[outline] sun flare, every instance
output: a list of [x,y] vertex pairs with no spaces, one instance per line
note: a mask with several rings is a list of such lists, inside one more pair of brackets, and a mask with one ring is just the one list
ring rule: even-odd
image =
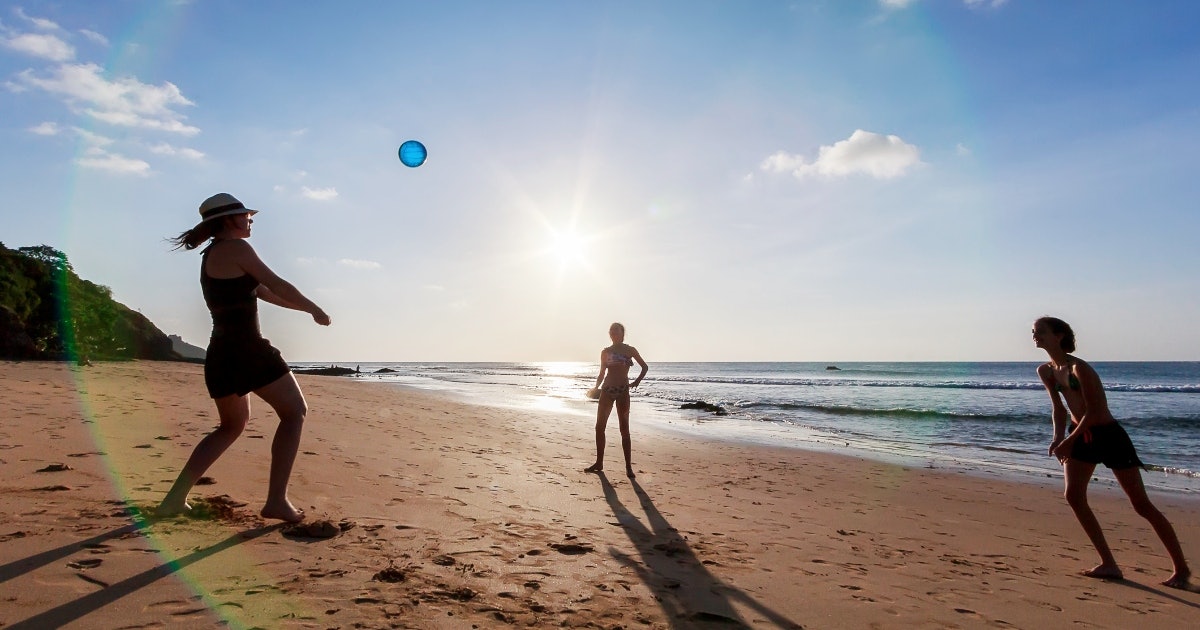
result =
[[587,243],[583,237],[574,231],[556,231],[552,233],[548,249],[550,254],[564,267],[572,265],[584,264],[586,260]]

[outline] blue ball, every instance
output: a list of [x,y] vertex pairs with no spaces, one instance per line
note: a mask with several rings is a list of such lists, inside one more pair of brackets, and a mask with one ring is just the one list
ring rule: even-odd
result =
[[427,158],[427,152],[426,148],[421,142],[414,140],[410,140],[403,143],[399,149],[399,158],[403,164],[409,167],[417,167],[423,164]]

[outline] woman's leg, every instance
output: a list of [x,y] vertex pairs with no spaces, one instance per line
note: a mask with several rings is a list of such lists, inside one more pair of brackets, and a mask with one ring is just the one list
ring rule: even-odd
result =
[[603,470],[603,463],[605,447],[605,431],[608,419],[611,413],[614,402],[612,395],[602,391],[598,401],[596,427],[596,450],[597,454],[595,463],[584,470],[587,472],[598,472]]
[[194,485],[208,469],[242,433],[250,416],[250,404],[246,397],[235,395],[214,399],[220,420],[219,427],[203,438],[197,445],[168,493],[156,510],[156,514],[166,516],[185,512],[191,508],[186,502],[187,496]]
[[1087,535],[1101,558],[1101,564],[1091,569],[1082,572],[1085,576],[1107,579],[1119,579],[1123,576],[1108,546],[1101,528],[1087,501],[1087,486],[1097,465],[1069,458],[1065,464],[1065,497]]
[[303,511],[294,507],[288,499],[288,483],[300,442],[304,422],[307,412],[307,405],[299,386],[292,374],[288,373],[270,384],[254,391],[274,409],[280,419],[272,444],[270,474],[267,502],[261,513],[262,517],[279,519],[289,522],[298,522],[304,518]]
[[629,422],[630,406],[630,400],[628,392],[615,402],[618,416],[623,451],[625,459],[627,476],[633,479],[634,475],[631,462],[631,442]]
[[1172,561],[1174,573],[1162,584],[1177,588],[1185,588],[1190,577],[1190,571],[1173,527],[1163,514],[1153,505],[1146,493],[1139,469],[1134,467],[1113,471],[1115,475],[1137,513],[1149,522],[1164,545]]

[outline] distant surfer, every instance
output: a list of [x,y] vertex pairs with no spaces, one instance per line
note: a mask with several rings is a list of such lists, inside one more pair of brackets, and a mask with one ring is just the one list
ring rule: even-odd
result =
[[[1035,345],[1047,352],[1050,361],[1038,367],[1037,372],[1052,401],[1053,438],[1048,451],[1064,465],[1065,498],[1100,556],[1101,564],[1080,573],[1085,576],[1102,579],[1123,579],[1123,575],[1106,541],[1100,525],[1087,502],[1087,487],[1097,465],[1102,463],[1113,472],[1136,512],[1150,523],[1171,557],[1174,573],[1161,584],[1176,588],[1188,588],[1190,571],[1174,529],[1166,518],[1151,502],[1145,490],[1139,469],[1143,466],[1128,435],[1110,413],[1101,382],[1093,367],[1068,353],[1075,351],[1075,335],[1067,322],[1051,317],[1042,317],[1033,324],[1032,334]],[[1068,419],[1072,425],[1068,434]]]
[[[599,393],[596,427],[596,438],[597,454],[595,463],[587,468],[585,472],[602,472],[605,447],[605,431],[608,419],[615,404],[618,417],[627,476],[631,478],[635,476],[631,462],[631,443],[629,423],[630,399],[629,390],[638,386],[648,372],[648,366],[635,348],[624,343],[625,327],[620,323],[613,323],[608,330],[612,345],[602,350],[600,358],[600,368],[596,383]],[[629,381],[629,370],[635,361],[640,365],[641,372],[633,381]]]

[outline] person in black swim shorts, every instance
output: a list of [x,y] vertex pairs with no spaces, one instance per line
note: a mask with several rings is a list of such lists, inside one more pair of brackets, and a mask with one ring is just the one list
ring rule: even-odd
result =
[[325,327],[331,323],[328,315],[292,285],[272,272],[247,241],[256,211],[247,208],[231,194],[220,193],[205,200],[200,207],[201,222],[171,240],[175,247],[191,250],[212,240],[202,252],[200,285],[214,325],[206,355],[204,373],[206,386],[217,407],[221,425],[198,443],[179,476],[155,512],[161,516],[188,512],[187,496],[195,483],[243,431],[250,416],[249,392],[255,393],[273,408],[281,420],[272,441],[269,492],[261,516],[296,523],[305,517],[288,499],[288,485],[308,408],[301,390],[280,352],[261,336],[258,319],[258,300],[310,314],[315,322]]
[[[1043,317],[1034,322],[1032,333],[1035,345],[1047,352],[1050,361],[1038,367],[1037,372],[1052,401],[1053,439],[1048,450],[1064,465],[1065,497],[1101,558],[1101,565],[1081,572],[1084,576],[1105,579],[1123,579],[1123,575],[1107,543],[1100,525],[1087,502],[1087,486],[1097,465],[1102,464],[1111,469],[1137,513],[1149,522],[1164,545],[1173,563],[1173,574],[1161,584],[1176,588],[1188,588],[1190,571],[1173,527],[1147,496],[1139,470],[1143,466],[1127,433],[1111,415],[1100,379],[1090,364],[1069,354],[1075,351],[1075,336],[1070,326],[1059,318]],[[1068,419],[1072,425],[1068,434]]]

